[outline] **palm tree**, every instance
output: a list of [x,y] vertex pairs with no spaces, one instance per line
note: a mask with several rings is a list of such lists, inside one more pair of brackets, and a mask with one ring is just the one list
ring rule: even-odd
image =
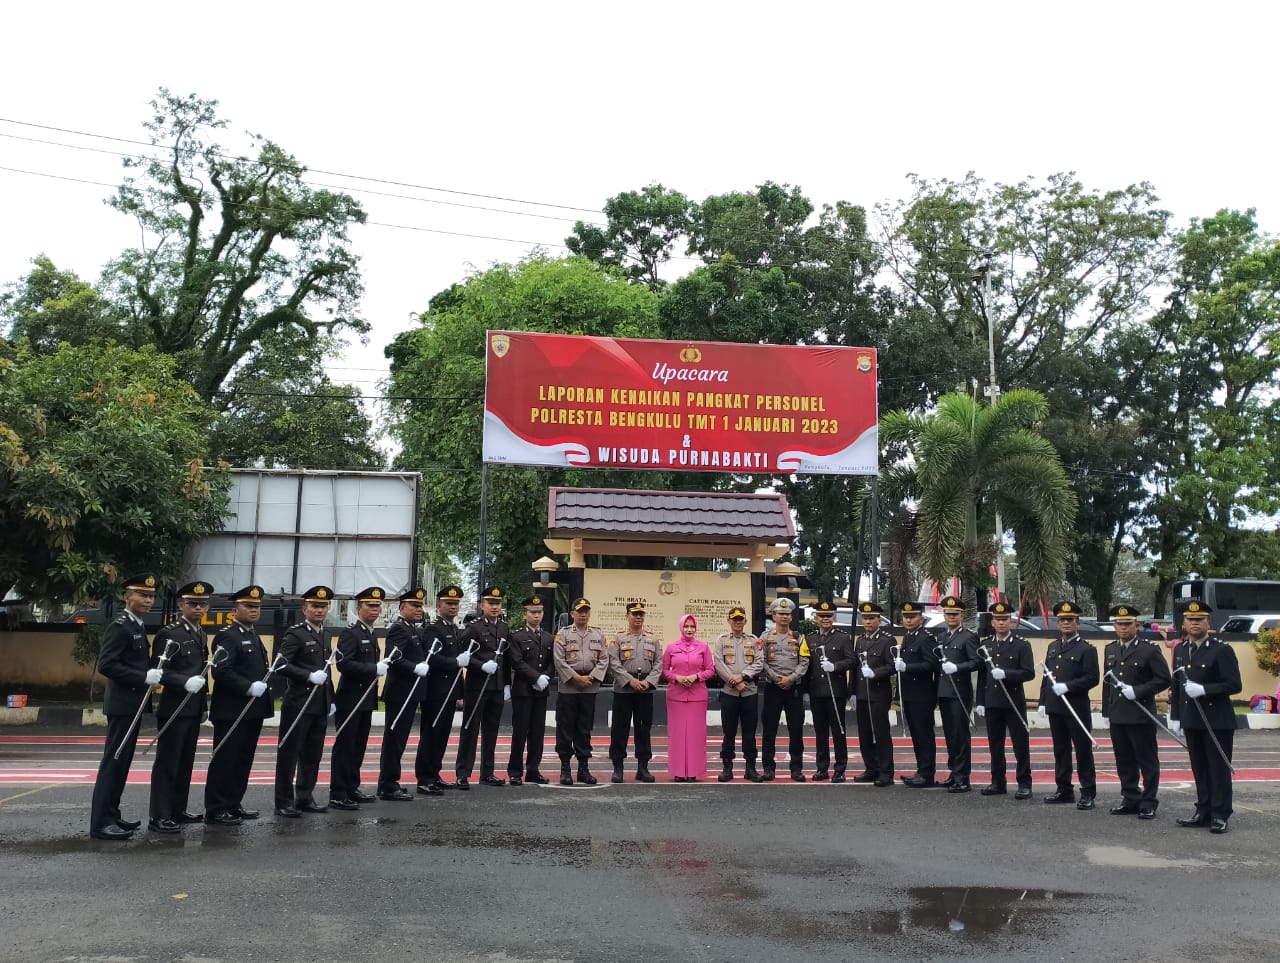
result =
[[915,501],[914,556],[928,576],[939,580],[959,573],[971,601],[978,585],[983,583],[995,552],[994,539],[978,537],[978,520],[981,509],[1000,511],[1006,528],[1012,531],[1026,598],[1043,601],[1061,584],[1069,551],[1069,536],[1076,518],[1077,501],[1057,451],[1038,431],[1049,410],[1046,398],[1034,390],[1014,389],[987,407],[968,395],[956,393],[941,396],[933,413],[897,410],[886,413],[879,422],[881,443],[911,455],[886,467],[886,484]]

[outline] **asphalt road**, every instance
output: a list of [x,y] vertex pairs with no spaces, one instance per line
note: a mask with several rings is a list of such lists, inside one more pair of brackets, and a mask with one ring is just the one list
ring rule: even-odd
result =
[[[89,840],[85,820],[100,741],[74,733],[7,733],[0,737],[0,870],[6,883],[0,928],[15,960],[313,961],[334,960],[592,961],[962,959],[1263,960],[1280,952],[1280,919],[1274,911],[1274,881],[1280,850],[1280,732],[1238,732],[1236,815],[1226,836],[1176,827],[1173,819],[1190,810],[1191,790],[1177,775],[1186,758],[1171,742],[1161,750],[1168,769],[1159,819],[1147,823],[1106,813],[1118,793],[1103,772],[1098,810],[1042,805],[1047,754],[1038,739],[1036,800],[845,784],[638,784],[486,788],[285,821],[271,817],[268,781],[275,740],[264,737],[248,804],[262,806],[264,818],[235,829],[187,827],[179,838],[141,834],[124,845]],[[146,764],[138,762],[125,798],[125,815],[146,816]],[[980,786],[986,761],[976,753],[974,783]],[[1099,733],[1103,769],[1110,756],[1104,733]]]

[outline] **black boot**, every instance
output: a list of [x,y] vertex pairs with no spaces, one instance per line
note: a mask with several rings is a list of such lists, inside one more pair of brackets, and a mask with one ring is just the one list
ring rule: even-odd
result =
[[734,777],[733,766],[731,761],[725,760],[722,764],[722,771],[717,778],[720,783],[731,781]]
[[570,766],[568,763],[562,765],[560,780],[560,784],[563,786],[573,786],[573,779]]
[[648,769],[648,762],[647,761],[638,761],[635,776],[635,780],[647,783],[652,783],[655,781]]
[[755,783],[759,783],[764,781],[764,777],[758,772],[753,763],[748,762],[745,768],[745,778],[749,781]]
[[577,775],[577,780],[580,784],[591,785],[596,785],[598,782],[597,778],[592,775],[584,762],[579,767]]
[[615,761],[613,765],[613,772],[611,778],[611,783],[617,784],[622,783],[624,778],[623,773],[623,764],[619,761]]

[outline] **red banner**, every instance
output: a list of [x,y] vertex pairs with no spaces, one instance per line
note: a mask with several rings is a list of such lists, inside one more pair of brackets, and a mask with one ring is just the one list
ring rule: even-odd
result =
[[491,331],[487,335],[483,457],[486,462],[567,467],[770,473],[876,474],[878,470],[876,350],[867,348],[666,341]]

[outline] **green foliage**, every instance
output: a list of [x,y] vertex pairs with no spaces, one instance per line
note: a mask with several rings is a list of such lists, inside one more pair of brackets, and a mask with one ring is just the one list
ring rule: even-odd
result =
[[1280,676],[1280,630],[1264,630],[1259,632],[1257,638],[1252,642],[1255,652],[1255,657],[1260,668],[1269,673]]
[[22,596],[40,602],[78,601],[108,595],[121,576],[143,569],[173,576],[189,544],[220,527],[226,503],[226,478],[207,467],[208,434],[214,415],[188,385],[174,377],[173,360],[148,350],[139,352],[115,345],[100,343],[76,347],[64,344],[53,354],[41,355],[21,344],[13,361],[0,361],[0,526],[6,535],[0,550],[0,595],[15,585]]
[[102,338],[121,338],[126,336],[122,318],[96,288],[73,273],[58,270],[48,257],[41,255],[33,259],[30,273],[7,288],[0,298],[0,328],[7,328],[13,341],[25,339],[39,352],[53,352],[62,341],[80,345]]
[[693,208],[685,194],[665,189],[661,184],[650,184],[638,192],[625,192],[607,200],[603,208],[608,221],[604,228],[580,221],[575,224],[574,233],[566,239],[566,245],[572,253],[622,270],[628,278],[657,291],[665,284],[659,275],[661,267],[672,257],[675,244],[690,231]]
[[78,632],[73,646],[72,653],[73,658],[78,665],[85,666],[96,666],[105,629],[101,623],[87,623],[82,626]]

